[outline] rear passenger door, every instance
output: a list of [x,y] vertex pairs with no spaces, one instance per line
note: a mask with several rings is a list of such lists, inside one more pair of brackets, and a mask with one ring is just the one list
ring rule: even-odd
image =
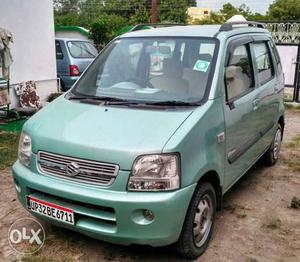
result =
[[226,152],[225,171],[225,190],[237,180],[251,165],[257,158],[256,143],[260,137],[257,127],[257,119],[258,115],[257,106],[257,101],[258,91],[256,88],[256,79],[254,74],[253,59],[251,52],[251,43],[253,39],[249,37],[245,37],[234,40],[229,43],[225,68],[225,79],[226,101],[224,105],[225,121]]
[[275,65],[276,64],[270,45],[270,40],[266,37],[254,37],[254,41],[251,45],[252,51],[253,52],[254,68],[255,74],[257,78],[257,89],[258,93],[255,99],[258,115],[257,113],[256,127],[259,131],[261,135],[261,138],[258,144],[259,152],[263,151],[269,147],[276,129],[276,124],[278,120],[279,108],[279,104],[278,93],[281,90],[280,81]]

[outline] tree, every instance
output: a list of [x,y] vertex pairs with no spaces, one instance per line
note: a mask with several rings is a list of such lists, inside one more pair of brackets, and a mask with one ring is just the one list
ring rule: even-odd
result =
[[272,4],[270,6],[268,12],[269,17],[273,20],[281,21],[285,21],[300,20],[300,1],[298,0],[297,1],[293,0],[277,0]]
[[81,3],[82,5],[82,0],[54,0],[53,4],[54,6],[54,11],[59,14],[66,14],[73,13],[77,13],[80,11]]
[[54,19],[56,27],[57,26],[79,26],[77,25],[85,26],[85,24],[83,24],[79,15],[78,14],[74,14],[71,13],[67,14],[55,15]]
[[93,22],[90,28],[90,36],[97,46],[101,48],[105,45],[117,35],[118,30],[119,30],[126,25],[127,21],[126,19],[120,16],[116,15],[112,15],[102,14],[98,19]]
[[241,6],[237,7],[234,6],[230,3],[226,3],[219,12],[211,12],[210,16],[201,20],[197,20],[193,21],[193,24],[221,24],[225,22],[233,16],[236,15],[242,15],[249,21],[265,21],[270,19],[267,15],[263,15],[259,13],[252,13],[247,5],[243,4]]
[[150,10],[144,7],[140,7],[142,8],[137,9],[134,14],[130,17],[129,23],[133,25],[137,24],[146,23],[150,23],[151,21],[151,14]]
[[238,8],[234,7],[232,4],[228,3],[226,3],[226,5],[225,3],[220,11],[220,13],[224,16],[225,20],[227,20],[231,18],[233,16],[239,14],[239,12]]
[[104,11],[108,14],[115,14],[123,17],[127,19],[129,19],[137,12],[141,12],[146,10],[150,11],[151,7],[151,0],[142,0],[144,1],[138,0],[106,0],[105,3]]
[[188,17],[187,13],[187,9],[192,1],[182,0],[160,0],[158,6],[158,20],[159,22],[180,23],[186,23]]
[[92,23],[104,13],[104,5],[103,1],[97,0],[86,0],[82,3],[81,7],[80,14],[82,21],[82,23],[88,25],[88,27],[90,27]]

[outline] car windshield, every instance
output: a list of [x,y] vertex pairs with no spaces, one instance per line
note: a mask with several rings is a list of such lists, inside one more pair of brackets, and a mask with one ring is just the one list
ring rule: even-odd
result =
[[85,73],[77,83],[72,91],[73,94],[79,96],[90,96],[98,98],[105,97],[134,101],[141,101],[146,103],[167,102],[171,101],[189,103],[196,102],[200,102],[203,98],[207,90],[209,75],[213,74],[216,51],[216,40],[212,38],[186,38],[175,37],[169,38],[161,37],[155,38],[145,37],[121,38],[114,41],[108,45]]
[[94,58],[96,57],[98,53],[96,48],[90,42],[82,41],[68,41],[67,44],[70,54],[75,58]]

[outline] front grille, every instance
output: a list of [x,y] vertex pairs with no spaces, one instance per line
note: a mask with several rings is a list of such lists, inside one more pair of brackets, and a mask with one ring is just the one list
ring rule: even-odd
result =
[[88,184],[104,186],[108,186],[112,184],[118,174],[119,169],[118,165],[111,164],[71,157],[51,153],[47,152],[39,151],[37,160],[38,166],[39,171],[43,174],[63,178],[69,180]]

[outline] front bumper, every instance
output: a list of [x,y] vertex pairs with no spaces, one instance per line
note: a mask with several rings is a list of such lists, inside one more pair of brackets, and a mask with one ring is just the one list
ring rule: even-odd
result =
[[[196,184],[171,192],[135,192],[119,191],[91,186],[75,184],[64,180],[42,175],[31,171],[17,161],[13,167],[13,176],[16,184],[18,199],[26,209],[26,195],[30,195],[40,199],[73,209],[75,213],[75,226],[69,225],[32,213],[39,218],[45,220],[58,226],[65,227],[92,237],[106,241],[123,245],[136,244],[156,246],[163,246],[171,244],[177,241],[180,235],[188,206],[193,194]],[[151,221],[146,220],[143,216],[142,211],[146,209],[151,210],[154,214],[155,218]],[[117,177],[123,176],[123,180],[128,178],[129,172],[121,171]]]

